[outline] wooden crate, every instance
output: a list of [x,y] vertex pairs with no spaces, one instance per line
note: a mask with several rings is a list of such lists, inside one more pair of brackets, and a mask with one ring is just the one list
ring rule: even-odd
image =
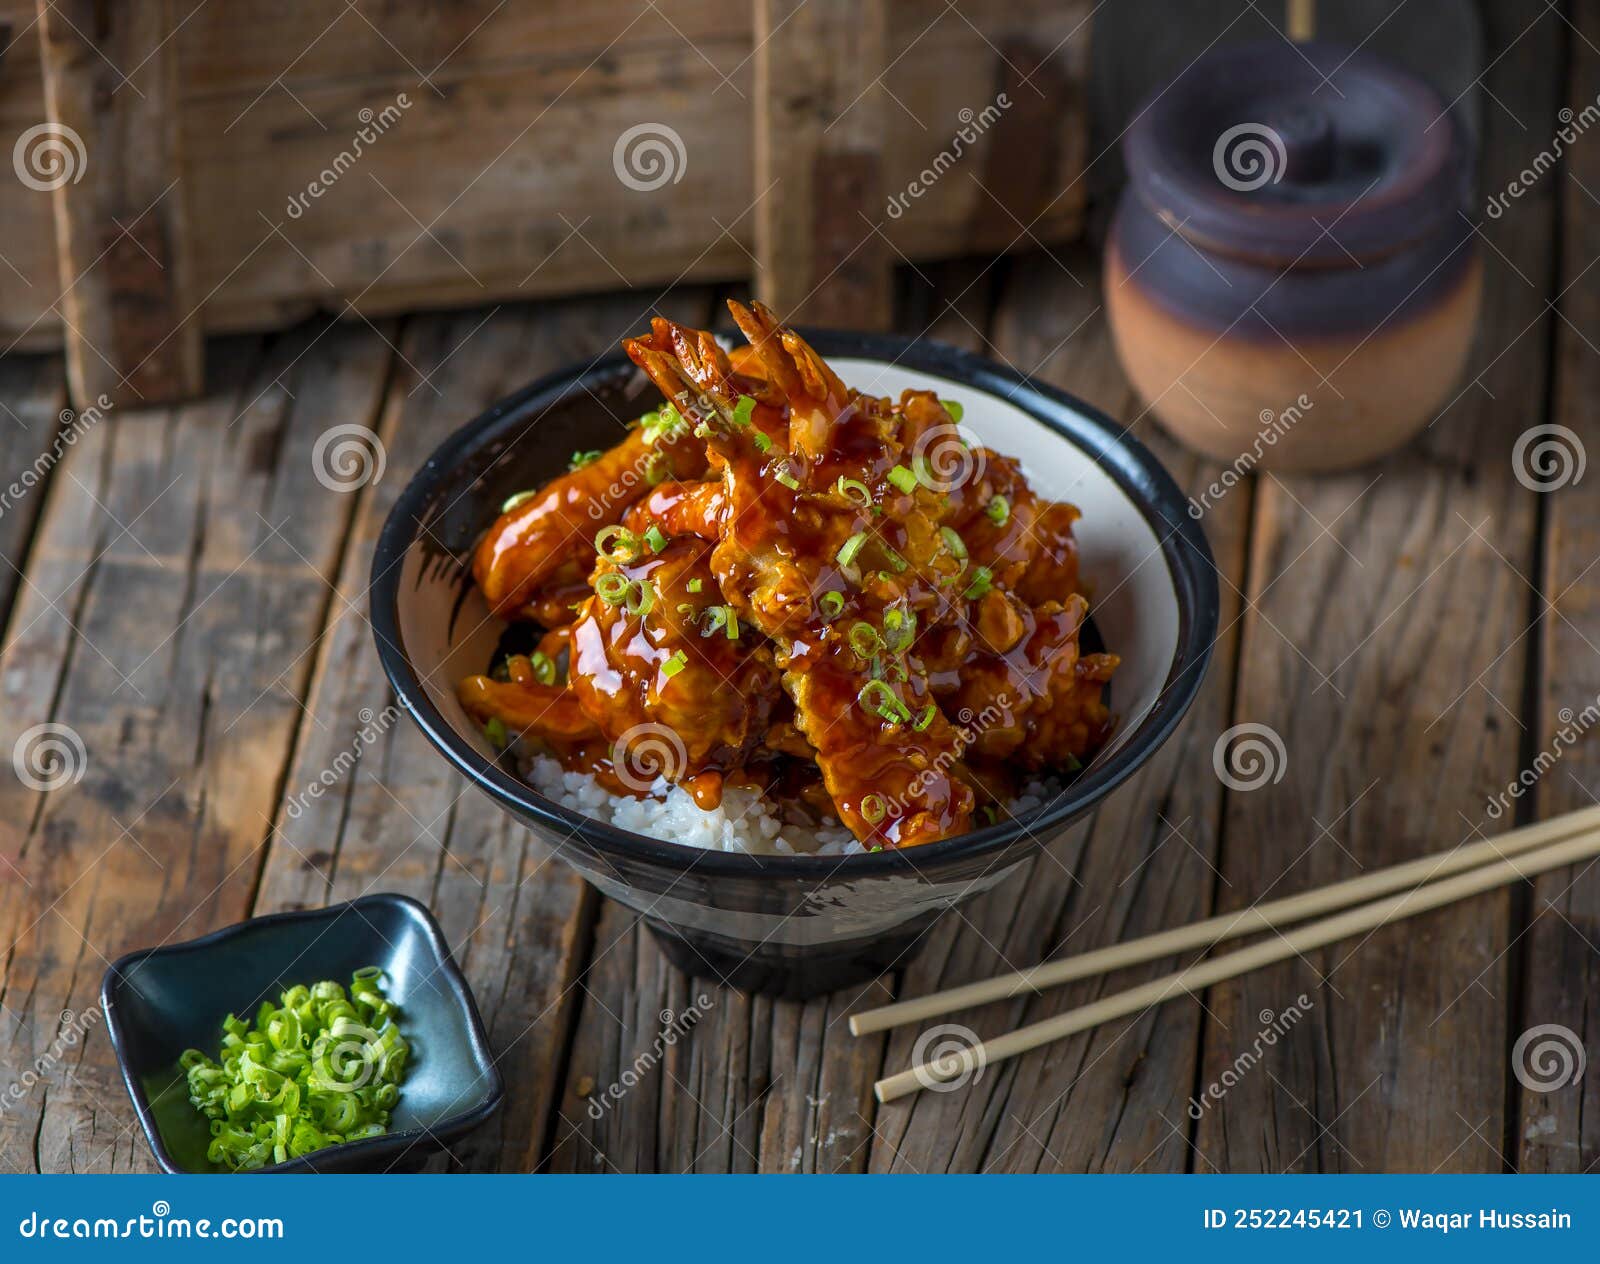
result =
[[[0,349],[66,345],[75,397],[152,402],[198,390],[203,333],[283,326],[319,310],[364,315],[564,293],[755,276],[761,292],[792,317],[861,326],[886,319],[888,271],[897,262],[1061,241],[1080,231],[1089,0],[1021,0],[1002,6],[920,0],[591,0],[585,3],[390,0],[345,8],[312,0],[0,0],[15,35],[0,67],[0,121],[15,146],[30,128],[71,129],[82,148],[62,142],[73,179],[30,166],[25,146],[12,159],[32,176],[0,182]],[[655,139],[672,178],[635,166]]]

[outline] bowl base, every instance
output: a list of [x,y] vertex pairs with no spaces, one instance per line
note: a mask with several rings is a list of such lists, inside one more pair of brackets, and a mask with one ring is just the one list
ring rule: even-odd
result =
[[911,923],[904,932],[833,944],[824,947],[730,941],[706,935],[684,936],[653,923],[646,923],[666,957],[677,968],[692,977],[730,986],[739,991],[791,1000],[804,1000],[867,982],[892,970],[905,967],[921,949],[924,935],[936,918],[931,917]]

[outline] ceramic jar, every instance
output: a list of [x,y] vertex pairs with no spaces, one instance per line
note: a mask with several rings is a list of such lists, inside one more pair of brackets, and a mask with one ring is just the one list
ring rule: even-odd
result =
[[1465,213],[1473,168],[1466,136],[1438,93],[1372,55],[1323,44],[1274,42],[1219,49],[1196,62],[1144,108],[1123,139],[1128,176],[1105,251],[1106,304],[1116,344],[1129,378],[1159,419],[1185,443],[1215,458],[1275,470],[1325,470],[1357,465],[1401,445],[1450,403],[1472,340],[1481,293],[1481,265],[1473,226]]

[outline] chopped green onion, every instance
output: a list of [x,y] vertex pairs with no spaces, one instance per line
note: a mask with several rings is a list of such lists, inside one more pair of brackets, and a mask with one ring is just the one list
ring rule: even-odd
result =
[[1002,495],[995,495],[989,502],[985,511],[988,518],[997,525],[1003,525],[1008,521],[1010,514],[1010,505],[1008,499]]
[[965,560],[968,556],[968,551],[963,539],[954,529],[945,525],[941,530],[941,537],[948,551],[959,560]]
[[652,553],[660,553],[666,546],[669,540],[656,524],[652,524],[644,534],[643,541]]
[[798,480],[792,472],[786,467],[780,467],[775,471],[773,476],[776,481],[793,490],[798,490],[800,485]]
[[908,569],[908,561],[889,545],[883,544],[883,552],[896,572],[903,572]]
[[505,500],[501,507],[501,514],[509,513],[534,498],[539,494],[537,490],[526,490],[517,493]]
[[503,749],[509,744],[509,736],[505,725],[501,717],[495,715],[484,726],[484,732],[486,737],[497,750]]
[[897,464],[888,472],[887,479],[900,491],[908,494],[914,491],[918,485],[918,478],[912,470],[902,465]]
[[826,618],[836,618],[843,612],[845,601],[842,593],[835,591],[830,591],[823,594],[819,600],[819,604]]
[[835,486],[836,492],[855,503],[862,508],[868,508],[873,504],[872,492],[864,482],[841,475],[837,480]]
[[841,547],[837,554],[837,561],[843,566],[850,566],[866,541],[866,532],[856,532]]
[[627,577],[617,572],[608,572],[595,580],[594,587],[596,595],[609,606],[621,606],[627,599],[631,584]]
[[897,608],[892,608],[884,612],[885,643],[890,650],[897,653],[909,646],[915,638],[916,617],[914,612]]
[[600,459],[602,455],[602,450],[574,451],[569,461],[569,471],[576,471]]
[[913,725],[914,730],[918,732],[926,731],[932,723],[937,713],[937,708],[935,704],[930,702]]
[[528,658],[536,679],[541,684],[550,685],[555,683],[556,675],[556,666],[553,660],[544,653],[536,651]]
[[652,487],[657,486],[666,479],[670,471],[668,465],[661,451],[653,452],[645,465],[645,477],[646,485]]
[[632,614],[641,616],[647,613],[654,606],[654,589],[648,580],[632,580],[628,586],[628,590],[624,603],[625,608]]
[[613,524],[602,529],[595,537],[595,546],[598,552],[614,561],[629,562],[636,560],[641,555],[642,549],[641,542],[632,532],[619,525]]
[[680,617],[692,620],[698,618],[698,612],[696,607],[691,603],[684,602],[678,604],[675,609],[676,612]]
[[671,402],[663,404],[656,413],[646,414],[645,425],[648,441],[655,443],[663,439],[670,441],[681,434],[688,424],[681,414]]
[[741,395],[732,415],[732,423],[739,428],[743,428],[749,425],[757,402],[754,398],[747,395]]
[[707,608],[705,612],[705,626],[700,635],[706,638],[722,630],[729,640],[738,640],[740,635],[740,627],[735,609],[730,605],[715,605]]
[[[938,492],[945,485],[940,482],[934,473],[930,461],[924,456],[918,455],[913,458],[912,467],[918,481],[928,490]],[[944,502],[948,503],[948,497],[943,497]]]
[[773,445],[771,438],[757,429],[752,436],[752,439],[759,452],[763,454],[769,453],[772,449]]
[[877,630],[871,624],[864,622],[856,622],[850,629],[848,633],[849,644],[858,657],[869,659],[882,648],[883,642]]
[[702,591],[703,585],[702,579],[698,578],[693,578],[688,581],[686,587],[688,592],[697,594]]
[[940,400],[941,403],[951,418],[953,422],[959,425],[964,415],[964,407],[959,402],[951,400]]
[[662,665],[662,672],[669,679],[675,676],[687,666],[687,656],[683,650],[679,649]]
[[974,570],[972,582],[964,592],[964,596],[968,599],[978,599],[987,594],[992,588],[992,572],[988,567],[979,566]]
[[183,1051],[178,1060],[188,1088],[189,1101],[206,1120],[210,1140],[206,1153],[211,1164],[236,1171],[258,1169],[331,1146],[386,1133],[411,1051],[396,1023],[397,1010],[379,986],[383,973],[372,966],[355,971],[348,990],[332,980],[291,987],[279,994],[279,1003],[263,1002],[251,1023],[230,1014],[225,1020],[217,1060],[194,1048]]
[[887,806],[883,797],[875,793],[871,793],[863,797],[860,806],[861,816],[870,824],[876,824],[884,818],[887,812]]
[[858,693],[858,701],[863,708],[878,715],[889,723],[903,723],[911,719],[911,713],[889,684],[881,680],[869,680]]

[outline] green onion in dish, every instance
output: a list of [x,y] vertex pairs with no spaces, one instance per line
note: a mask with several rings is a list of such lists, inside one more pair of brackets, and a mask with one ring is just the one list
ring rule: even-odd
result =
[[752,439],[758,451],[764,454],[770,452],[773,446],[773,442],[769,436],[758,430],[752,435]]
[[501,514],[509,513],[536,497],[539,493],[537,489],[531,489],[516,493],[504,501],[501,507]]
[[603,454],[601,450],[574,451],[569,461],[569,471],[576,471],[600,459]]
[[940,400],[943,406],[953,422],[959,425],[964,416],[964,407],[959,402],[951,400]]
[[800,486],[798,479],[787,467],[781,466],[774,471],[773,476],[777,482],[792,490],[798,490]]
[[747,395],[741,395],[732,414],[733,425],[741,429],[750,425],[757,400]]
[[899,653],[909,647],[915,638],[916,626],[916,616],[913,611],[890,607],[884,614],[885,643],[890,652]]
[[883,797],[874,792],[863,797],[860,806],[861,815],[870,824],[875,824],[882,820],[887,812],[887,806]]
[[996,494],[989,502],[985,511],[991,522],[1002,526],[1008,521],[1010,514],[1010,503],[1005,496]]
[[843,594],[837,591],[830,591],[822,594],[818,602],[825,619],[835,619],[843,612],[845,601]]
[[485,736],[497,750],[503,750],[509,743],[509,735],[502,718],[498,716],[494,716],[484,724],[484,732]]
[[332,1146],[386,1134],[411,1051],[397,1024],[398,1009],[381,991],[382,971],[372,966],[355,972],[348,989],[333,981],[294,986],[281,993],[278,1004],[264,1001],[251,1023],[230,1014],[224,1022],[220,1050],[216,1060],[197,1049],[186,1049],[179,1059],[192,1104],[208,1121],[212,1137],[206,1154],[210,1162],[233,1171],[256,1170]]
[[858,693],[858,701],[864,709],[879,716],[891,724],[905,723],[911,719],[911,713],[890,685],[882,680],[869,680]]
[[544,685],[553,685],[556,680],[557,669],[553,660],[547,655],[540,651],[536,651],[529,656],[529,662],[537,682]]
[[614,524],[601,529],[595,536],[595,545],[597,552],[616,562],[626,563],[636,561],[642,555],[643,545],[639,538],[626,528],[620,525]]
[[608,605],[619,606],[626,602],[631,585],[627,577],[617,572],[609,572],[600,576],[594,583],[594,589],[597,596]]
[[856,532],[839,549],[836,560],[843,566],[850,566],[866,541],[866,532]]
[[884,645],[877,630],[871,624],[861,621],[852,625],[848,633],[848,639],[851,647],[858,657],[868,659],[874,656]]
[[629,583],[628,590],[623,602],[624,607],[630,614],[641,616],[649,612],[654,604],[654,590],[649,581],[636,579]]
[[679,649],[662,665],[662,673],[669,679],[675,676],[687,666],[687,657],[685,651]]
[[896,464],[887,474],[888,481],[903,493],[909,494],[918,487],[918,478],[912,470],[902,465]]
[[976,600],[987,594],[992,588],[992,572],[988,567],[979,566],[974,569],[972,582],[964,592],[964,596],[970,600]]
[[958,560],[965,561],[968,556],[967,546],[961,536],[952,528],[944,525],[940,530],[942,539],[949,552]]
[[643,541],[652,553],[660,553],[667,545],[668,539],[656,524],[652,524],[644,534]]
[[835,488],[837,493],[864,509],[873,506],[872,492],[864,482],[841,475],[836,481]]

